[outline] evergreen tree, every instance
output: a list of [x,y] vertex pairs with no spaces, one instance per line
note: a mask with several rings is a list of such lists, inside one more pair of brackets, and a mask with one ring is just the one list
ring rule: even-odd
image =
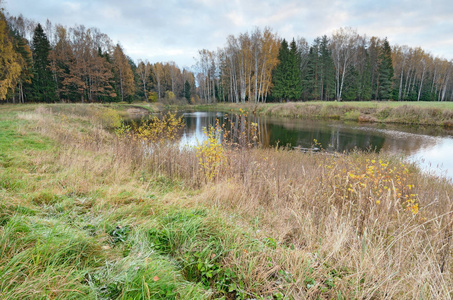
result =
[[322,38],[316,37],[308,55],[307,72],[305,73],[303,83],[304,99],[324,100],[328,100],[335,96],[335,71],[329,47],[329,42],[327,36],[323,36]]
[[190,84],[186,79],[184,86],[184,97],[188,100],[186,101],[190,102],[191,92],[191,88]]
[[335,95],[335,70],[331,52],[329,48],[329,42],[328,38],[325,34],[321,39],[319,44],[319,48],[321,75],[322,80],[321,81],[321,85],[320,96],[321,100],[327,100],[332,99]]
[[309,49],[308,60],[306,70],[302,83],[303,91],[303,97],[305,100],[314,99],[318,99],[319,97],[318,90],[319,92],[318,85],[318,67],[319,63],[318,50],[318,39],[316,39],[313,46]]
[[288,73],[288,93],[287,98],[291,100],[296,100],[300,99],[302,92],[302,79],[301,72],[299,67],[301,63],[300,62],[300,58],[295,40],[293,39],[290,45]]
[[385,39],[382,47],[381,48],[379,70],[379,94],[378,92],[379,99],[384,100],[390,99],[392,96],[392,84],[394,72],[393,67],[391,54],[391,48],[389,44],[387,39]]
[[286,89],[286,76],[288,65],[287,60],[288,62],[289,53],[288,44],[284,38],[281,43],[277,59],[279,62],[273,73],[273,85],[272,96],[277,99],[281,100],[285,97]]
[[358,95],[357,93],[358,100],[371,100],[372,94],[371,73],[371,69],[370,56],[367,49],[363,47],[360,52],[359,56],[363,57],[357,65],[358,77]]
[[40,24],[39,23],[35,29],[32,43],[33,71],[32,88],[34,99],[39,102],[48,102],[56,100],[56,86],[52,76],[51,69],[50,71],[49,53],[51,49],[49,41]]
[[290,43],[292,47],[288,48],[288,44],[285,39],[281,43],[281,44],[278,56],[279,63],[274,71],[273,80],[274,87],[272,93],[273,97],[280,100],[296,100],[300,98],[302,91],[302,81],[299,67],[300,63],[296,44],[294,40]]
[[360,92],[360,77],[358,72],[356,68],[352,65],[350,65],[347,70],[345,79],[344,84],[342,96],[343,100],[349,101],[356,100],[359,98]]

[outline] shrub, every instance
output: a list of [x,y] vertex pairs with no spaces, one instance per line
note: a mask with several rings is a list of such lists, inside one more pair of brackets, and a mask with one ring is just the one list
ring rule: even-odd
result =
[[166,91],[165,94],[165,99],[168,100],[172,100],[176,98],[175,94],[171,91]]
[[217,176],[219,172],[223,162],[225,158],[224,153],[224,149],[220,141],[222,131],[221,127],[217,124],[216,128],[212,126],[208,128],[210,129],[204,128],[204,132],[207,138],[202,144],[196,147],[197,155],[199,162],[200,171],[203,175],[206,180],[210,180]]
[[149,92],[148,94],[148,98],[149,102],[153,103],[157,102],[158,98],[158,94],[155,92]]

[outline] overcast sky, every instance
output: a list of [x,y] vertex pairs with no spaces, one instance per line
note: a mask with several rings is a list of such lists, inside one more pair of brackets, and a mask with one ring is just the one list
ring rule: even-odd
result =
[[194,58],[200,49],[214,50],[225,45],[226,37],[230,34],[236,35],[252,30],[257,26],[263,28],[268,25],[283,38],[304,37],[311,43],[314,38],[325,34],[329,35],[336,29],[347,26],[355,28],[361,35],[387,37],[391,45],[397,44],[415,47],[419,46],[435,55],[449,59],[453,58],[453,0],[407,0],[403,1],[381,0],[345,0],[341,1],[321,0],[282,1],[278,0],[188,0],[184,1],[168,0],[157,1],[153,0],[3,0],[6,10],[12,15],[16,16],[22,13],[24,17],[43,23],[48,19],[54,24],[58,23],[66,26],[83,25],[87,27],[97,27],[115,42],[120,42],[128,55],[136,61],[140,59],[147,59],[151,62],[162,61],[173,61],[181,67],[191,67],[195,62]]

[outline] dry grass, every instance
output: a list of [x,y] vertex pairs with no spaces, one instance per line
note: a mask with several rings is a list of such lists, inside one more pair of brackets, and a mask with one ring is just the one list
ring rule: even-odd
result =
[[[374,160],[385,159],[375,154],[358,153],[336,158],[272,150],[255,150],[239,157],[232,160],[242,162],[234,167],[247,171],[241,175],[230,176],[227,182],[218,183],[199,196],[206,205],[214,203],[222,210],[233,212],[241,216],[245,226],[253,226],[275,238],[278,244],[295,250],[286,251],[279,268],[296,276],[296,283],[287,287],[289,293],[295,297],[320,296],[330,298],[340,293],[348,298],[450,298],[452,293],[451,254],[450,246],[452,219],[452,209],[449,197],[453,191],[450,184],[415,173],[399,170],[377,178],[381,180],[390,175],[389,183],[396,185],[403,180],[405,186],[416,186],[410,191],[415,195],[418,211],[411,210],[404,196],[398,197],[398,191],[377,192],[388,183],[365,180],[366,187],[356,183],[350,192],[351,173],[361,170],[366,174],[366,170],[362,166]],[[333,277],[337,274],[335,288],[327,294],[322,292],[323,280]],[[316,286],[308,289],[301,284],[309,277],[315,278]],[[399,161],[391,161],[388,170],[401,167]],[[300,256],[311,263],[311,268],[300,262]]]
[[[33,181],[27,201],[34,205],[51,205],[57,197],[72,194],[81,197],[96,194],[96,200],[87,200],[79,205],[109,213],[124,205],[121,215],[133,216],[133,226],[149,228],[146,217],[150,210],[140,216],[140,207],[150,191],[166,194],[163,198],[165,205],[189,208],[203,206],[211,215],[219,215],[234,226],[221,228],[217,242],[208,247],[223,249],[220,266],[235,273],[236,296],[242,299],[265,297],[296,299],[415,299],[451,299],[453,290],[451,238],[453,223],[451,197],[453,190],[451,182],[421,174],[411,165],[407,166],[399,159],[373,153],[353,153],[346,155],[333,156],[276,149],[253,149],[247,148],[225,149],[215,176],[207,179],[199,163],[195,149],[187,149],[167,143],[150,144],[140,140],[125,137],[119,138],[105,129],[106,125],[98,115],[51,111],[42,108],[19,114],[20,119],[34,122],[21,130],[34,130],[60,144],[58,153],[35,157],[33,161],[38,173],[50,178]],[[204,230],[211,232],[220,225],[206,217]],[[210,234],[195,230],[202,240],[209,240]],[[184,255],[183,248],[174,247],[172,255]],[[205,251],[197,244],[191,251]],[[242,232],[231,229],[235,226],[242,228]]]
[[280,117],[308,119],[327,119],[364,122],[372,122],[429,125],[437,125],[449,128],[453,125],[453,107],[451,103],[431,102],[377,102],[373,101],[353,102],[333,102],[311,101],[308,102],[269,103],[256,105],[250,103],[244,104],[222,104],[198,106],[203,109],[221,111],[233,111],[238,112],[240,108],[250,113]]

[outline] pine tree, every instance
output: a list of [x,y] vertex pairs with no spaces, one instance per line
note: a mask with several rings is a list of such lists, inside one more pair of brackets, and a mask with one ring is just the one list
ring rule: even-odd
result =
[[391,48],[389,44],[387,39],[385,39],[382,47],[381,48],[379,70],[379,99],[384,100],[390,99],[392,96],[392,84],[394,71],[393,69]]
[[319,63],[318,50],[318,44],[319,40],[316,39],[313,46],[310,48],[309,53],[307,57],[308,60],[305,74],[302,82],[303,88],[303,97],[305,100],[314,99],[319,99],[319,93],[318,95],[319,90],[318,77],[319,73],[318,72]]
[[302,91],[302,81],[299,67],[300,63],[296,44],[294,40],[291,42],[291,46],[289,49],[285,38],[281,43],[278,57],[279,63],[274,71],[273,78],[273,83],[274,87],[272,93],[273,97],[282,101],[283,99],[288,100],[295,100],[300,99]]
[[364,67],[361,73],[360,82],[360,89],[359,100],[371,100],[372,94],[371,73],[371,67],[370,56],[367,50],[365,50],[365,58]]
[[39,102],[48,102],[56,100],[56,86],[52,76],[51,69],[50,71],[49,53],[51,49],[49,41],[40,24],[39,23],[35,29],[32,43],[33,69],[34,76],[32,80],[32,87],[34,99]]
[[302,92],[302,81],[301,74],[299,66],[300,66],[300,57],[295,40],[293,39],[290,45],[288,73],[288,93],[287,98],[291,100],[299,100],[301,96]]
[[191,92],[191,88],[190,84],[186,79],[184,86],[184,95],[188,102],[190,102]]
[[335,70],[330,48],[329,47],[329,39],[325,34],[321,39],[319,43],[319,48],[321,75],[321,87],[320,94],[321,100],[327,100],[332,99],[335,95]]
[[285,39],[283,39],[280,46],[278,57],[279,64],[278,64],[273,73],[273,85],[272,96],[277,99],[282,100],[286,95],[286,88],[287,90],[286,81],[286,74],[288,71],[288,63],[289,53],[288,44]]
[[356,68],[352,65],[350,65],[347,70],[344,82],[344,84],[342,96],[343,100],[349,101],[356,100],[357,100],[360,94],[360,87],[359,74]]

